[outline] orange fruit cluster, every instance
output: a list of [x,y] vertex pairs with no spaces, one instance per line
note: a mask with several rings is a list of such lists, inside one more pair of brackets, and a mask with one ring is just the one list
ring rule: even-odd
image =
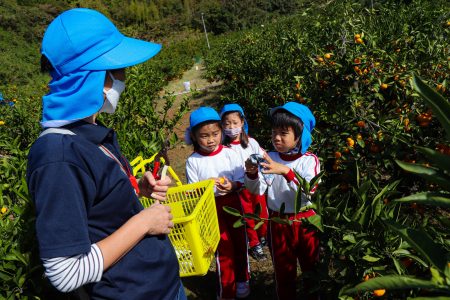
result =
[[350,137],[346,139],[347,145],[351,148],[353,148],[355,143],[355,141]]
[[377,289],[379,290],[374,290],[373,294],[375,295],[373,296],[379,297],[383,296],[385,294],[386,290],[384,289]]
[[425,112],[427,113],[422,113],[416,116],[416,119],[419,124],[419,126],[424,127],[430,126],[429,125],[432,119],[432,115],[431,112]]
[[364,44],[364,41],[362,39],[360,34],[356,34],[355,33],[354,38],[355,43],[360,44]]
[[357,122],[357,126],[361,128],[364,128],[365,126],[365,122],[361,120]]

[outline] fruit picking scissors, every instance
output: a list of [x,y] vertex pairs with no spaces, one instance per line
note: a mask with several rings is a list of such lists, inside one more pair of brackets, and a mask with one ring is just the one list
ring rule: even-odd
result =
[[[161,150],[157,153],[155,157],[154,162],[152,173],[153,177],[158,180],[164,178],[166,174],[167,170],[170,164],[169,158],[167,154],[167,153],[169,146],[169,141],[170,140],[166,139]],[[162,173],[159,173],[161,165],[161,161],[164,165],[164,166],[161,172]]]

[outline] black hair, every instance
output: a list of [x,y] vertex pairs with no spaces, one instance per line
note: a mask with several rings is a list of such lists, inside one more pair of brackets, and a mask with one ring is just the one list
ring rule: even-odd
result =
[[292,127],[292,128],[294,132],[295,139],[301,137],[303,129],[303,123],[300,118],[299,118],[285,110],[278,110],[273,114],[271,118],[272,128],[277,128],[288,129],[286,128]]
[[55,69],[49,60],[45,55],[41,55],[40,62],[40,68],[42,73],[49,73]]
[[217,125],[222,133],[222,129],[221,122],[216,120],[209,120],[211,121],[206,121],[196,125],[195,127],[191,128],[191,137],[192,143],[194,147],[194,151],[198,151],[201,149],[200,146],[196,140],[194,139],[195,135],[195,134],[202,126],[212,124],[217,124]]
[[[244,125],[243,124],[239,139],[240,141],[241,146],[245,149],[248,147],[249,139],[248,135],[247,134],[244,129]],[[244,124],[245,120],[244,118],[239,111],[231,111],[226,113],[222,116],[222,123],[225,117],[225,116],[231,113],[237,113]],[[223,144],[229,147],[231,142],[231,138],[225,135],[223,140]]]

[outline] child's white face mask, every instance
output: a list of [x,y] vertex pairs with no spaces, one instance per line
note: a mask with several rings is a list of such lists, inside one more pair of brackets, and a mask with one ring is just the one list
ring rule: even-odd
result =
[[111,72],[107,72],[111,78],[113,82],[112,87],[108,90],[103,89],[104,94],[105,92],[106,99],[102,107],[99,112],[105,112],[111,114],[115,112],[119,100],[120,94],[124,91],[125,87],[125,82],[120,80],[115,79]]

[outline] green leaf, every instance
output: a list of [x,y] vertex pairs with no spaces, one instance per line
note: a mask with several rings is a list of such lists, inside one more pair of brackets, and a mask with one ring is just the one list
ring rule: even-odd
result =
[[304,220],[308,223],[314,226],[319,230],[322,232],[324,232],[323,228],[322,219],[320,215],[318,214],[316,214],[304,219],[302,220]]
[[416,146],[417,150],[426,156],[427,159],[437,167],[442,170],[445,170],[450,171],[450,161],[449,156],[441,153],[432,149],[424,147]]
[[431,266],[430,271],[432,275],[432,281],[437,284],[442,285],[444,284],[444,280],[442,276],[440,274],[438,270],[432,267]]
[[290,220],[278,217],[274,217],[272,218],[271,219],[271,220],[277,223],[286,225],[290,225],[292,224],[292,220],[291,222]]
[[256,230],[258,230],[265,222],[266,221],[262,220],[260,221],[255,225],[253,229]]
[[379,258],[368,255],[366,255],[362,257],[364,260],[371,262],[375,262],[381,259]]
[[244,225],[243,221],[242,219],[238,219],[233,225],[233,228],[238,228]]
[[243,216],[245,218],[256,220],[260,220],[260,217],[258,215],[251,213],[244,213]]
[[316,176],[311,179],[310,184],[311,188],[313,189],[318,183],[322,177],[325,173],[325,171],[320,171],[322,172],[319,172]]
[[357,142],[360,147],[365,148],[365,144],[364,140],[360,139],[357,139]]
[[444,286],[440,286],[431,281],[423,280],[408,276],[390,275],[391,276],[376,277],[364,282],[359,284],[354,287],[350,288],[345,288],[341,289],[340,294],[353,294],[361,292],[371,291],[379,289],[395,290],[402,289],[421,288],[432,289],[436,289],[445,288]]
[[356,241],[354,235],[350,234],[345,234],[347,235],[344,235],[343,239],[344,241],[348,241],[353,244],[356,244]]
[[226,206],[225,207],[224,205],[223,210],[226,212],[232,215],[236,216],[241,217],[241,212],[238,210],[232,207]]
[[403,169],[407,171],[418,175],[424,178],[428,181],[435,183],[439,185],[447,190],[450,190],[450,177],[445,174],[434,168],[431,168],[416,164],[403,162],[398,160],[395,160],[398,165]]
[[433,241],[425,232],[402,226],[390,220],[384,220],[384,223],[387,224],[390,229],[396,232],[403,238],[417,251],[430,263],[435,266],[441,271],[443,272],[447,264],[446,258],[447,254],[447,251]]
[[412,85],[414,89],[418,92],[431,108],[438,119],[444,128],[447,133],[447,138],[450,139],[450,103],[442,96],[433,89],[426,84],[416,75],[414,75],[412,81]]
[[427,205],[437,206],[450,208],[450,194],[443,193],[423,192],[422,192],[398,199],[393,200],[393,202],[415,202],[420,204]]

